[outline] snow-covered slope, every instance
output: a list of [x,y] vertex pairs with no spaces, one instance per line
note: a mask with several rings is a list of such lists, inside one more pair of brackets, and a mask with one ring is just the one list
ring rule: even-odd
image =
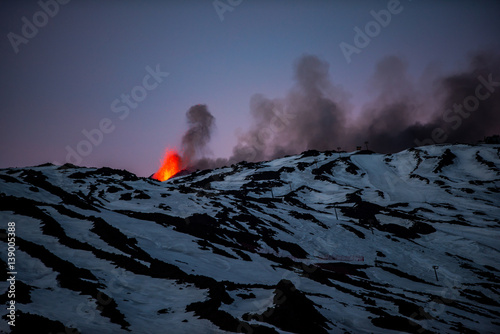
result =
[[[367,151],[348,153],[306,151],[300,155],[259,163],[244,163],[209,171],[202,171],[161,183],[118,170],[46,165],[32,168],[12,168],[0,170],[0,253],[3,266],[0,288],[2,305],[0,327],[3,332],[102,333],[376,333],[399,332],[422,333],[500,333],[500,145],[441,145],[416,148],[390,155],[374,154]],[[10,305],[6,238],[8,222],[15,222],[15,287],[16,327],[9,327],[6,307]]]

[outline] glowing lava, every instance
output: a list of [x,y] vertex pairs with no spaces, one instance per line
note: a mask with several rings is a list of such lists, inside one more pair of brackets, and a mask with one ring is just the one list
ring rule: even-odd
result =
[[161,166],[157,172],[152,176],[155,180],[163,181],[167,180],[179,172],[182,168],[182,161],[180,157],[175,150],[167,149]]

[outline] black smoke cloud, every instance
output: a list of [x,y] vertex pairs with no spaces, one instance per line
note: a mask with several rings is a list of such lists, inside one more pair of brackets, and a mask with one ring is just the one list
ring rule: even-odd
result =
[[363,134],[375,150],[382,152],[393,152],[415,146],[445,143],[474,143],[486,136],[500,133],[500,54],[483,52],[472,56],[468,68],[458,73],[426,80],[432,89],[417,86],[408,78],[406,65],[402,59],[395,57],[387,57],[378,64],[372,83],[376,83],[379,91],[377,98],[366,106],[359,121],[358,131],[351,132],[356,136]]
[[215,126],[215,119],[208,109],[206,105],[199,104],[191,107],[186,114],[187,122],[189,127],[182,139],[182,158],[184,163],[190,165],[196,165],[196,160],[206,154],[208,149],[206,145],[210,142],[212,132]]
[[250,111],[253,121],[248,130],[240,136],[229,159],[198,158],[208,144],[215,121],[204,105],[192,107],[188,112],[189,129],[183,139],[183,150],[192,167],[201,169],[218,167],[242,161],[259,161],[277,158],[289,154],[296,154],[309,149],[322,150],[334,150],[340,147],[346,150],[353,150],[367,141],[371,150],[384,153],[396,152],[411,147],[438,143],[475,142],[485,136],[500,133],[500,53],[484,52],[472,56],[468,67],[460,72],[443,76],[426,75],[424,79],[416,83],[408,73],[408,65],[403,59],[393,56],[384,57],[377,65],[368,86],[375,97],[355,116],[349,102],[349,94],[330,80],[329,64],[313,55],[304,55],[295,64],[294,85],[285,98],[269,98],[259,93],[250,99]]
[[295,64],[295,85],[285,99],[271,99],[259,94],[252,97],[250,103],[250,111],[254,121],[249,131],[240,137],[238,143],[235,147],[230,162],[245,160],[253,161],[270,159],[288,154],[294,154],[308,149],[327,150],[336,147],[345,135],[346,126],[347,94],[331,83],[328,76],[329,70],[329,64],[313,56],[304,56]]

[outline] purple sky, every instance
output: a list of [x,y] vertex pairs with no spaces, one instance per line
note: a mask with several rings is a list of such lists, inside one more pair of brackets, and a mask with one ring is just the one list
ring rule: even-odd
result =
[[[293,65],[302,54],[314,54],[329,63],[331,80],[351,94],[350,102],[357,111],[369,98],[368,82],[379,60],[388,54],[403,57],[409,65],[409,72],[416,78],[429,69],[446,73],[465,66],[469,53],[485,49],[500,50],[500,3],[496,1],[400,1],[399,10],[359,54],[352,54],[349,64],[339,46],[343,42],[354,45],[355,26],[362,28],[373,19],[369,11],[387,10],[389,1],[336,1],[220,0],[224,4],[237,4],[223,13],[218,13],[212,0],[168,1],[92,1],[74,0],[58,5],[58,12],[47,16],[36,1],[2,1],[0,6],[1,54],[0,145],[0,168],[33,165],[49,162],[66,163],[69,148],[87,153],[69,161],[84,166],[106,166],[128,170],[146,177],[156,170],[166,146],[178,147],[186,127],[185,113],[193,104],[206,104],[216,119],[217,129],[210,144],[213,157],[229,157],[236,142],[236,132],[249,128],[249,98],[257,92],[272,98],[284,96],[293,85]],[[95,143],[89,147],[80,143],[87,140],[84,130],[94,134]],[[132,93],[138,99],[137,106],[131,96],[130,108],[121,98]],[[50,11],[55,11],[54,0],[42,0]],[[148,76],[158,68],[163,73],[155,79]],[[28,27],[35,21],[39,26],[36,34]],[[101,126],[107,133],[99,135],[93,130]]]

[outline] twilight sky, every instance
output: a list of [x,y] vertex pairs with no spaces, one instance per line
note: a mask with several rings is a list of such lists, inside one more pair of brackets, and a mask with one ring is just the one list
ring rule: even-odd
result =
[[[210,143],[211,157],[230,157],[237,142],[236,134],[247,130],[251,122],[249,103],[254,94],[261,93],[270,98],[285,97],[294,84],[294,65],[303,54],[315,55],[329,64],[329,79],[348,93],[353,113],[357,114],[371,97],[370,83],[378,62],[384,57],[394,55],[405,60],[409,75],[417,81],[428,72],[451,73],[467,66],[469,54],[483,50],[500,50],[500,1],[428,1],[418,0],[384,1],[239,0],[139,1],[45,0],[47,16],[38,2],[10,0],[0,3],[0,89],[0,168],[35,165],[47,162],[65,163],[69,152],[91,135],[95,143],[88,147],[81,143],[79,149],[87,155],[68,160],[83,166],[106,166],[128,170],[142,176],[148,176],[156,170],[166,147],[179,148],[182,136],[187,128],[185,112],[194,104],[205,104],[216,119],[216,129]],[[367,24],[375,19],[369,12],[389,9],[396,12],[366,46],[351,54],[349,63],[339,46],[342,42],[355,46],[355,27],[364,31]],[[491,68],[491,72],[498,79],[500,68]]]

